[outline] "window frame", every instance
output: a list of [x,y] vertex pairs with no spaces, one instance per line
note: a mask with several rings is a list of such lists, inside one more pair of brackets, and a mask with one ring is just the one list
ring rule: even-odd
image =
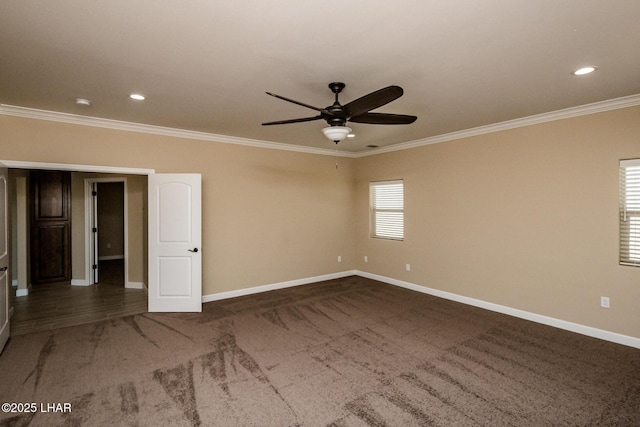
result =
[[[403,179],[393,179],[395,180],[375,181],[369,182],[369,206],[370,228],[370,237],[373,238],[398,241],[404,241],[405,235],[405,215],[404,192],[404,183]],[[397,186],[400,183],[401,193],[400,207],[377,207],[376,198],[376,190],[386,186]],[[387,233],[380,233],[380,219],[377,213],[386,213],[395,214],[400,213],[400,235],[393,235],[393,230],[399,226],[393,224],[393,218],[385,222]]]
[[640,267],[640,159],[631,159],[629,160],[621,160],[619,172],[620,179],[619,184],[619,265],[628,266]]

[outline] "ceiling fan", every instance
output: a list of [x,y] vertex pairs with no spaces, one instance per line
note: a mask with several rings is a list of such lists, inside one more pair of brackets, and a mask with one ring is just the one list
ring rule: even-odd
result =
[[327,85],[335,95],[335,103],[325,108],[319,108],[272,93],[266,91],[268,95],[302,106],[321,112],[317,116],[263,123],[262,126],[296,123],[323,119],[330,125],[322,130],[325,136],[336,143],[345,139],[352,130],[344,125],[349,121],[356,123],[379,124],[395,125],[400,124],[410,124],[417,120],[417,116],[383,113],[375,113],[369,112],[398,98],[403,95],[403,89],[398,86],[389,86],[373,92],[359,98],[344,105],[339,104],[338,94],[344,89],[345,83],[334,82]]

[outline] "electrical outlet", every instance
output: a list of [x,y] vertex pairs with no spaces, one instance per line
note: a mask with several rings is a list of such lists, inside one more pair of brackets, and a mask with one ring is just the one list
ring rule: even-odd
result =
[[342,260],[341,256],[338,256],[337,259],[338,262],[340,263]]
[[606,308],[610,308],[610,301],[609,297],[607,297],[601,296],[601,307]]
[[406,269],[406,271],[411,271],[411,267],[410,264],[407,263],[405,267]]
[[365,255],[364,258],[364,262],[367,263],[368,263],[368,256]]

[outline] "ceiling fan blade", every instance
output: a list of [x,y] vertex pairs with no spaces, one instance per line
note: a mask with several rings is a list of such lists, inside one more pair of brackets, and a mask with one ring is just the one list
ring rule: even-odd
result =
[[303,118],[278,121],[269,122],[265,123],[262,123],[263,126],[272,125],[286,124],[304,122],[318,120],[322,118],[323,117],[319,115],[319,116]]
[[305,107],[318,111],[328,114],[331,114],[326,109],[313,106],[294,100],[272,93],[268,92],[267,92],[265,93],[269,95],[277,98],[283,100],[299,105]]
[[358,123],[377,124],[410,124],[416,121],[417,117],[416,116],[395,114],[379,113],[365,113],[360,115],[352,117],[348,121]]
[[361,115],[388,103],[398,98],[403,95],[403,89],[398,86],[389,86],[357,99],[349,103],[344,106],[352,117]]

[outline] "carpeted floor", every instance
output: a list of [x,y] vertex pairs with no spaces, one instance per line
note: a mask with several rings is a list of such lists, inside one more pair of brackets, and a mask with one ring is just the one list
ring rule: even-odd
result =
[[0,358],[0,402],[36,403],[36,412],[0,414],[0,425],[34,426],[351,426],[640,426],[640,350],[598,340],[357,277],[347,278],[206,304],[202,314],[143,314],[12,338]]

